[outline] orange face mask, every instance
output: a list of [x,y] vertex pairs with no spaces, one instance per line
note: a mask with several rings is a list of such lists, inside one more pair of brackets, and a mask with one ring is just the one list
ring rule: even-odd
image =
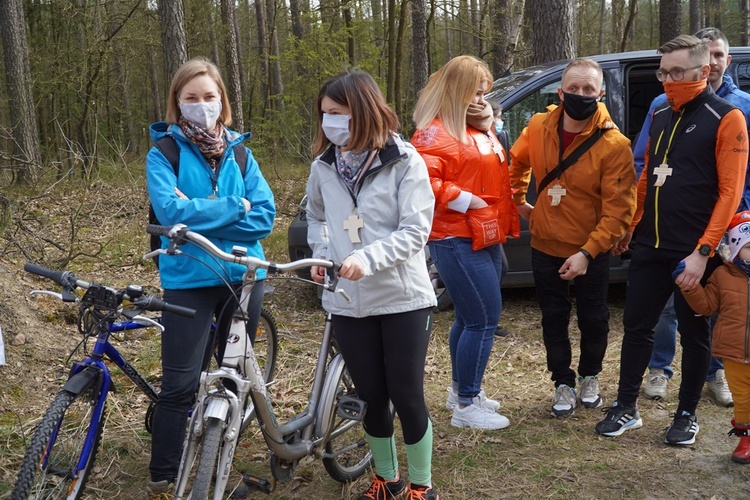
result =
[[679,111],[684,105],[692,100],[702,92],[707,87],[707,80],[700,80],[698,81],[681,81],[677,82],[669,81],[663,82],[663,86],[667,97],[668,102],[674,111]]

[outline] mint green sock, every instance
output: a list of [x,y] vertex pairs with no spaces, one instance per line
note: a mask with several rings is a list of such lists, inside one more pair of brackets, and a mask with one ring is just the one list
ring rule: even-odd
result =
[[395,444],[395,440],[393,436],[382,438],[374,437],[365,433],[366,440],[372,452],[376,473],[387,481],[395,480],[398,474],[398,463]]
[[421,440],[414,444],[410,445],[405,445],[408,464],[409,481],[414,484],[426,486],[431,486],[431,461],[433,445],[433,436],[431,420],[428,419],[428,425],[425,433]]

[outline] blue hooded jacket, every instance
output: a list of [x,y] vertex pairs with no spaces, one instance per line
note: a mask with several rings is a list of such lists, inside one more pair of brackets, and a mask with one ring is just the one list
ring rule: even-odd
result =
[[[666,102],[666,94],[661,94],[653,100],[648,112],[642,128],[635,143],[633,151],[637,178],[639,177],[644,167],[644,162],[653,113],[656,107]],[[730,76],[725,72],[723,76],[723,81],[716,94],[738,108],[744,113],[749,131],[750,129],[750,94],[739,89],[734,83]],[[750,209],[750,178],[747,174],[750,174],[750,167],[746,175],[745,186],[738,211],[746,210]]]
[[[173,167],[157,147],[152,147],[147,156],[146,169],[148,191],[155,214],[162,225],[185,224],[192,230],[206,237],[225,252],[230,252],[233,246],[247,247],[248,255],[264,259],[264,253],[259,241],[270,234],[275,216],[274,197],[249,148],[244,178],[235,159],[233,147],[251,136],[226,129],[228,143],[215,174],[197,147],[185,137],[177,125],[158,121],[149,127],[154,143],[165,136],[173,136],[179,149],[179,176],[175,175]],[[240,283],[246,267],[234,263],[220,262],[195,245],[187,244],[180,249],[204,263],[199,263],[187,256],[162,256],[159,261],[161,284],[164,289],[187,289],[222,285],[225,280],[231,283]],[[251,202],[251,210],[246,213],[242,197]],[[187,200],[179,198],[175,192],[175,187],[186,196]],[[209,198],[214,192],[213,180],[216,184],[216,198]],[[257,273],[258,278],[265,278],[265,270]],[[168,240],[162,237],[162,248],[166,248]]]

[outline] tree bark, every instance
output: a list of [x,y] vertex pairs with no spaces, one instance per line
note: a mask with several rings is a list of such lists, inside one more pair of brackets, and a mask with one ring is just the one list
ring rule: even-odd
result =
[[628,50],[628,42],[632,40],[633,28],[638,9],[638,0],[629,0],[629,13],[627,21],[624,30],[622,41],[620,47],[619,51],[624,51]]
[[343,0],[342,5],[345,26],[347,33],[347,43],[348,63],[350,67],[354,67],[356,65],[355,42],[354,34],[352,27],[353,22],[351,9],[352,9],[352,0]]
[[271,59],[269,67],[271,78],[270,82],[274,108],[278,111],[283,111],[284,107],[284,100],[283,96],[284,88],[280,60],[280,52],[278,38],[276,19],[276,6],[274,0],[271,0],[266,3],[267,11],[267,22],[270,46],[269,49],[269,55]]
[[428,51],[427,38],[427,24],[425,14],[425,4],[424,0],[412,0],[412,10],[411,14],[412,26],[412,69],[413,73],[412,78],[413,82],[412,87],[414,91],[412,97],[416,103],[418,94],[426,85],[429,75]]
[[396,44],[397,48],[396,52],[395,73],[394,81],[395,83],[394,91],[395,101],[395,110],[398,116],[401,116],[403,111],[403,98],[401,90],[402,72],[403,45],[406,29],[407,19],[409,16],[409,1],[402,1],[400,10],[398,31]]
[[512,0],[493,0],[491,22],[493,32],[492,39],[492,71],[494,78],[499,78],[509,70],[513,63],[513,55],[515,48],[515,39],[513,33],[513,7]]
[[740,11],[741,15],[740,24],[740,46],[747,46],[750,41],[750,0],[740,0]]
[[[207,7],[208,15],[208,27],[209,41],[211,52],[211,60],[217,67],[221,67],[220,62],[219,54],[218,41],[216,34],[216,25],[215,19],[214,8],[213,3]],[[223,4],[222,7],[223,10]]]
[[266,15],[265,0],[255,0],[255,4],[257,28],[258,45],[259,55],[259,76],[261,95],[261,115],[265,117],[265,111],[268,104],[268,93],[269,61],[266,25]]
[[551,61],[574,58],[576,54],[576,39],[575,32],[576,20],[573,0],[531,0],[533,4],[531,9],[533,17],[532,22],[532,64],[539,64]]
[[387,91],[386,98],[389,103],[395,102],[395,84],[397,40],[397,21],[398,11],[396,5],[396,0],[388,0],[388,34],[387,36],[388,50]]
[[[701,29],[701,0],[689,0],[689,16],[690,28],[689,26],[690,33],[695,33]],[[740,0],[740,5],[747,2],[747,0]]]
[[159,12],[162,34],[162,41],[164,57],[164,66],[166,81],[171,82],[173,76],[179,67],[188,60],[187,45],[184,24],[184,9],[182,0],[159,0]]
[[659,44],[660,46],[664,44],[681,34],[681,17],[682,11],[681,4],[681,0],[660,0],[659,7],[659,21],[660,31]]
[[228,84],[228,97],[232,111],[233,125],[236,130],[244,131],[244,121],[242,103],[242,90],[241,86],[236,33],[236,27],[235,4],[233,0],[221,0],[221,9],[222,23],[226,28],[225,33],[226,37],[224,41],[226,65],[226,72],[225,79]]
[[0,10],[0,30],[2,38],[9,111],[11,123],[11,133],[14,144],[13,148],[15,180],[19,183],[27,183],[33,179],[41,163],[41,158],[38,131],[32,89],[25,21],[22,0],[4,0],[4,8]]

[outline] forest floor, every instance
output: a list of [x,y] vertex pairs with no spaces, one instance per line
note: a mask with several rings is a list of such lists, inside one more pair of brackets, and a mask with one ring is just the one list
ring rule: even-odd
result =
[[[677,406],[677,391],[680,378],[679,346],[674,379],[670,382],[668,398],[658,403],[641,397],[639,404],[645,426],[616,438],[602,438],[592,431],[602,411],[578,409],[570,418],[553,418],[549,412],[553,386],[546,368],[539,313],[533,290],[505,290],[502,324],[511,334],[496,340],[483,383],[487,395],[502,402],[502,413],[511,420],[510,428],[492,432],[458,429],[450,426],[450,413],[445,407],[446,388],[450,382],[450,364],[447,339],[453,311],[437,312],[425,372],[426,395],[434,426],[433,480],[443,499],[509,498],[666,498],[750,498],[750,468],[729,461],[738,438],[726,436],[733,410],[716,406],[706,394],[698,410],[701,428],[695,446],[671,447],[663,444],[664,433]],[[0,325],[4,338],[7,364],[0,367],[0,500],[8,498],[26,445],[40,416],[61,386],[67,372],[67,357],[80,340],[73,323],[73,308],[48,297],[30,299],[28,291],[52,284],[23,273],[23,263],[30,257],[16,232],[2,240],[0,259]],[[287,418],[304,406],[323,320],[314,290],[306,284],[282,280],[266,301],[279,326],[281,345],[276,380],[271,389],[279,414]],[[97,463],[84,498],[142,499],[151,441],[142,424],[147,402],[119,375]],[[119,286],[133,282],[156,288],[159,280],[151,264],[141,264],[136,256],[146,253],[142,185],[117,192],[124,200],[135,200],[133,214],[101,217],[101,207],[84,207],[86,237],[111,250],[118,228],[129,227],[133,248],[115,258],[104,253],[93,259],[77,258],[68,266],[82,278]],[[291,482],[278,485],[268,499],[306,499],[349,498],[368,487],[370,476],[344,487],[329,478],[319,460],[301,462]],[[609,297],[612,315],[609,347],[600,379],[606,406],[615,398],[622,330],[623,285],[612,286]],[[144,374],[159,378],[159,336],[151,330],[127,335],[118,345]],[[285,236],[303,181],[288,186],[280,181],[272,183],[280,209],[275,231],[268,245],[270,257],[285,262]],[[235,470],[270,478],[267,449],[257,429],[251,429],[241,443],[234,462]],[[57,198],[29,202],[40,217],[52,218],[51,214],[85,196],[67,187]],[[68,232],[63,217],[46,224],[51,234]],[[571,329],[575,364],[580,336],[573,318]],[[401,471],[407,473],[405,456],[400,453]],[[12,345],[20,333],[26,339],[21,345]],[[260,498],[265,495],[253,492],[248,498]]]

